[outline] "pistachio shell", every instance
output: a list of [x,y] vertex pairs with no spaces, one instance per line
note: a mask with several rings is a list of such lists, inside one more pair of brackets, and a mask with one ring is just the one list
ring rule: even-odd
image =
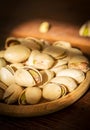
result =
[[79,34],[80,36],[89,37],[90,37],[90,20],[86,22],[80,27]]
[[29,87],[25,89],[24,89],[22,93],[20,95],[18,99],[18,103],[23,105],[28,104],[37,104],[40,100],[42,96],[42,92],[40,88],[36,87]]
[[71,43],[70,43],[66,41],[57,41],[52,44],[55,46],[57,46],[62,47],[67,49],[68,47],[68,49],[71,48]]
[[50,70],[55,72],[56,73],[57,73],[63,69],[66,69],[67,67],[68,60],[67,62],[67,60],[59,59],[59,61],[58,59]]
[[43,39],[40,39],[41,43],[40,43],[42,47],[42,50],[51,45],[50,41],[47,41]]
[[36,85],[36,83],[34,79],[30,73],[26,70],[22,68],[21,68],[17,70],[16,71],[14,75],[15,81],[18,85],[26,87],[31,87],[35,85]]
[[62,95],[62,97],[66,95],[68,92],[68,90],[66,86],[64,85],[60,85],[62,93],[61,91]]
[[42,96],[42,92],[40,88],[36,87],[30,87],[28,88],[27,88],[25,92],[26,102],[29,104],[35,104],[39,102]]
[[66,86],[69,92],[71,92],[75,89],[77,88],[77,84],[73,78],[65,76],[58,76],[54,78],[49,82],[55,83],[59,83],[58,84]]
[[17,38],[13,37],[8,37],[5,42],[5,47],[6,49],[11,46],[15,45],[20,44],[19,40]]
[[77,81],[77,83],[81,83],[85,78],[85,76],[84,72],[80,71],[82,70],[76,69],[68,69],[70,68],[62,70],[56,74],[58,75],[56,76],[66,76],[71,77]]
[[34,67],[28,66],[24,66],[23,68],[25,69],[31,74],[35,81],[37,85],[42,82],[42,76],[40,72],[36,69]]
[[63,48],[56,46],[49,46],[43,50],[43,53],[49,54],[50,55],[56,59],[62,58],[66,57],[66,50]]
[[20,94],[23,90],[22,87],[14,83],[15,84],[11,84],[6,90],[4,94],[3,99],[7,104],[11,104],[16,102],[17,101]]
[[49,70],[44,70],[40,71],[40,72],[42,76],[42,80],[41,85],[38,86],[41,88],[43,88],[45,84],[47,84],[55,75],[55,73],[53,71]]
[[12,67],[11,69],[8,65],[7,67],[2,67],[0,71],[0,77],[1,81],[7,85],[8,86],[15,82],[14,79],[14,71],[12,69]]
[[57,84],[53,83],[49,83],[45,85],[43,89],[43,98],[45,98],[45,99],[50,101],[55,100],[61,97],[62,93],[61,91],[61,87]]
[[55,66],[50,69],[52,71],[57,75],[61,70],[66,69],[69,67],[66,65],[61,65],[59,66]]
[[71,68],[79,69],[83,71],[83,72],[87,72],[90,68],[89,66],[89,62],[87,58],[86,57],[82,55],[80,55],[72,57],[68,63],[68,67]]
[[80,49],[76,48],[72,48],[74,47],[67,49],[67,55],[71,58],[74,56],[79,55],[83,55],[83,53]]
[[32,51],[28,59],[25,64],[27,65],[31,65],[30,66],[34,64],[34,59],[36,55],[40,54],[40,51],[38,50],[32,50]]
[[39,54],[35,56],[33,62],[33,66],[38,69],[48,69],[52,67],[55,61],[52,57],[47,54],[41,53],[39,53]]
[[23,68],[25,66],[21,63],[13,63],[9,65],[15,70],[20,69],[18,68]]
[[27,60],[30,54],[30,50],[26,47],[22,45],[13,45],[15,46],[11,46],[7,48],[5,52],[4,57],[6,60],[7,61],[11,63],[23,62],[23,61]]
[[18,98],[18,102],[19,106],[20,104],[24,105],[27,104],[25,94],[25,90],[27,89],[24,89],[20,94]]
[[49,31],[50,27],[50,23],[46,21],[44,22],[42,22],[39,28],[39,30],[41,33],[45,33]]
[[27,46],[29,49],[34,50],[40,50],[41,48],[41,41],[39,39],[31,37],[27,37],[22,40],[24,41],[21,41],[21,44]]

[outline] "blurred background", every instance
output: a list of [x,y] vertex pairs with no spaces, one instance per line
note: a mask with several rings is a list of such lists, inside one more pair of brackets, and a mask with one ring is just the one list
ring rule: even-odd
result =
[[49,19],[52,20],[57,21],[63,23],[71,24],[76,26],[80,26],[85,22],[90,19],[90,15],[89,11],[90,5],[90,0],[11,0],[5,1],[7,0],[1,0],[0,3],[0,41],[3,41],[13,29],[19,25],[29,21],[32,20],[38,19],[45,20]]

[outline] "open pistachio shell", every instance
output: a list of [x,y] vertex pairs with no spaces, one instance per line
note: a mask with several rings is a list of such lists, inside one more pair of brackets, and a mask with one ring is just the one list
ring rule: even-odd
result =
[[49,83],[45,85],[43,89],[43,98],[45,98],[45,99],[50,101],[55,100],[61,97],[62,93],[61,88],[58,84],[53,83]]
[[76,80],[77,83],[81,83],[85,78],[85,76],[84,72],[80,71],[82,70],[76,69],[68,69],[70,68],[62,70],[56,74],[58,75],[56,76],[66,76],[71,77]]
[[48,41],[43,39],[39,40],[42,42],[40,43],[42,47],[42,50],[51,45],[50,41]]
[[83,55],[82,51],[80,49],[71,47],[72,48],[67,49],[67,55],[71,58],[74,56],[79,55]]
[[36,85],[36,83],[34,79],[28,70],[26,70],[22,68],[21,68],[17,70],[16,71],[14,75],[15,81],[18,85],[26,87],[31,87],[35,85]]
[[68,47],[68,49],[71,48],[71,43],[70,43],[66,41],[57,41],[52,44],[55,46],[57,46],[62,47],[67,49]]
[[44,22],[42,22],[39,28],[40,33],[47,33],[49,31],[50,27],[50,23],[46,21]]
[[68,61],[67,60],[59,59],[59,61],[58,59],[50,70],[56,73],[57,73],[63,69],[65,69],[69,66],[67,66]]
[[22,87],[14,83],[15,84],[11,84],[10,87],[9,85],[5,92],[3,96],[3,100],[8,104],[11,104],[16,102],[17,101],[20,94],[23,90]]
[[20,95],[18,101],[18,103],[23,105],[28,104],[37,104],[40,100],[42,96],[42,92],[40,88],[36,87],[29,87],[25,89],[24,89],[22,93]]
[[35,67],[27,66],[22,67],[25,69],[31,74],[37,85],[41,83],[42,81],[42,76],[40,72],[38,72],[40,71],[34,68]]
[[23,68],[24,66],[24,64],[20,63],[13,63],[9,65],[15,70],[20,69],[18,68]]
[[11,46],[15,45],[20,44],[20,42],[17,38],[13,37],[8,37],[5,42],[5,47],[6,49]]
[[86,37],[90,37],[90,20],[88,21],[81,26],[79,31],[79,35],[82,36]]
[[69,67],[66,65],[61,65],[59,66],[53,67],[49,70],[53,71],[57,76],[57,73],[64,69],[67,69]]
[[62,93],[62,97],[65,96],[68,92],[68,90],[66,86],[64,85],[60,85]]
[[64,48],[56,46],[49,46],[43,50],[43,53],[45,53],[50,55],[56,59],[62,58],[66,57],[66,50]]
[[30,49],[33,50],[40,50],[42,46],[41,45],[41,41],[39,39],[31,37],[27,37],[22,40],[24,41],[21,41],[21,44],[26,46]]
[[4,56],[5,60],[11,63],[24,62],[26,60],[27,60],[30,55],[30,49],[22,45],[13,45],[15,46],[11,46],[7,48],[4,54]]
[[41,88],[43,88],[45,84],[47,84],[55,75],[55,73],[53,71],[49,70],[44,70],[40,71],[40,72],[42,76],[42,80],[41,85],[38,86]]
[[58,83],[58,84],[66,86],[69,92],[71,92],[75,89],[77,88],[77,84],[75,80],[73,78],[65,76],[57,76],[50,81],[50,82],[54,83]]
[[70,68],[74,68],[82,70],[83,72],[87,72],[90,68],[89,66],[89,62],[87,58],[86,57],[82,55],[80,55],[72,57],[68,63],[68,67]]
[[20,94],[18,98],[18,102],[19,106],[20,104],[24,105],[27,104],[25,94],[25,90],[27,89],[24,89]]
[[5,66],[7,67],[2,67],[0,71],[0,80],[8,86],[15,82],[14,79],[14,70],[9,66]]

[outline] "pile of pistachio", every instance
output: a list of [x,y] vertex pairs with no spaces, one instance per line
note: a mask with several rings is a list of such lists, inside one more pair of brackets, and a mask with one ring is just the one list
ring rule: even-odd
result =
[[61,41],[51,42],[41,39],[39,39],[31,37],[21,38],[10,37],[6,39],[5,44],[5,48],[2,50],[0,50],[0,101],[9,104],[18,104],[16,105],[24,104],[22,105],[29,104],[36,104],[42,102],[43,100],[48,101],[52,101],[61,98],[71,92],[74,91],[85,78],[87,72],[90,68],[88,59],[83,55],[82,51],[76,48],[73,48],[69,42],[65,41]]

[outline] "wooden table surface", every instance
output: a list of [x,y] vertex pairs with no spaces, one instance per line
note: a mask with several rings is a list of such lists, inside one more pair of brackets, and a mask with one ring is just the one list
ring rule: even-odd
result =
[[[89,0],[48,0],[44,1],[38,0],[37,1],[33,0],[34,1],[28,0],[21,0],[17,1],[15,0],[11,1],[1,0],[0,7],[0,48],[2,48],[4,44],[3,44],[5,39],[13,28],[21,23],[25,22],[32,19],[40,18],[45,20],[49,18],[50,19],[56,21],[68,23],[78,27],[83,23],[90,19],[90,13],[89,9],[90,4]],[[89,130],[90,128],[90,88],[79,100],[72,105],[62,110],[48,115],[37,117],[19,118],[4,116],[0,116],[0,129],[9,130],[32,130],[36,129],[43,130],[51,130],[55,129],[60,130]]]

